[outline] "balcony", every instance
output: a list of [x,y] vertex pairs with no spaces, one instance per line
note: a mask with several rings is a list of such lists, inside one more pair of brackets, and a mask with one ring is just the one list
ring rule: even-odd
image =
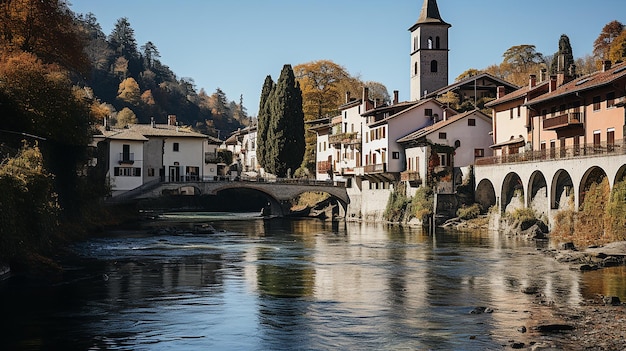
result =
[[366,165],[364,168],[364,173],[368,174],[377,173],[385,173],[386,171],[386,163],[384,163],[380,164]]
[[400,177],[401,175],[401,181],[403,181],[408,182],[411,186],[412,187],[417,187],[421,185],[422,183],[422,179],[420,173],[417,171],[404,171],[406,172],[401,172]]
[[489,157],[479,158],[475,160],[475,165],[478,166],[531,162],[542,162],[563,159],[569,159],[583,157],[595,157],[617,155],[622,155],[626,154],[626,140],[617,140],[613,142],[608,142],[604,141],[600,143],[592,144],[583,144],[575,146],[570,146],[563,148],[558,148],[543,150],[538,150],[528,151],[521,153]]
[[360,144],[362,139],[358,137],[358,133],[356,132],[352,132],[348,133],[341,133],[337,134],[329,135],[329,143],[332,144],[347,144],[345,145]]
[[134,153],[120,153],[119,156],[118,162],[120,165],[125,164],[130,165],[134,164]]
[[554,130],[567,127],[573,126],[577,126],[582,125],[582,120],[583,116],[581,112],[570,112],[572,113],[567,113],[554,117],[550,118],[546,118],[543,122],[543,130]]
[[332,169],[332,162],[326,161],[320,161],[318,162],[317,163],[317,173],[321,173],[320,174],[326,173]]

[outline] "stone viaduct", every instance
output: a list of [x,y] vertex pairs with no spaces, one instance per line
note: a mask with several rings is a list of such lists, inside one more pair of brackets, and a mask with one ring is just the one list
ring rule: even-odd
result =
[[558,210],[572,207],[577,211],[584,200],[585,193],[592,183],[607,179],[611,190],[617,182],[623,180],[626,174],[626,149],[623,144],[617,144],[612,147],[594,150],[565,150],[553,152],[538,151],[521,154],[493,157],[480,160],[475,167],[476,192],[475,199],[485,208],[496,205],[502,214],[516,197],[521,200],[523,206],[533,208],[539,213],[544,213],[551,219]]

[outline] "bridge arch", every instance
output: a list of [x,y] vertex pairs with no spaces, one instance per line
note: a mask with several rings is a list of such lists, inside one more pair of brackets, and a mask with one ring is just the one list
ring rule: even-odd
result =
[[530,175],[530,178],[528,184],[528,194],[526,207],[533,209],[539,214],[548,214],[550,209],[549,204],[548,188],[546,180],[544,175],[541,171],[537,170]]
[[569,197],[575,194],[575,190],[573,181],[571,176],[568,171],[562,169],[558,169],[555,173],[553,177],[551,186],[550,207],[555,210],[562,209],[566,209],[569,205]]
[[479,182],[475,192],[475,201],[480,204],[483,210],[487,210],[491,207],[497,205],[497,200],[495,189],[493,183],[488,179],[483,179]]
[[521,204],[519,205],[524,206],[524,200],[525,196],[524,187],[522,180],[518,174],[514,172],[509,172],[503,180],[501,194],[502,194],[501,209],[500,209],[502,213],[506,212],[507,208],[511,203],[516,196],[516,195],[520,195]]
[[[580,208],[584,202],[586,194],[594,183],[600,185],[607,176],[606,172],[601,167],[597,166],[593,166],[586,171],[581,178],[579,189],[579,196],[578,207]],[[608,184],[610,190],[612,184]]]
[[610,188],[613,188],[615,184],[626,179],[626,165],[622,165],[617,171],[615,175],[615,178],[613,182],[613,186]]

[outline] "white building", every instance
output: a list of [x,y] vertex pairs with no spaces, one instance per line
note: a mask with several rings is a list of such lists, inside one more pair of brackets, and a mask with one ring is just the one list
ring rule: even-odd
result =
[[211,153],[215,153],[216,140],[205,135],[177,125],[175,116],[171,114],[168,118],[168,124],[140,124],[130,125],[122,129],[115,129],[105,126],[100,129],[100,133],[93,137],[99,148],[107,149],[107,159],[98,161],[107,164],[107,175],[110,179],[112,194],[114,196],[136,188],[144,184],[155,181],[188,181],[212,179],[217,175],[217,158],[210,157]]

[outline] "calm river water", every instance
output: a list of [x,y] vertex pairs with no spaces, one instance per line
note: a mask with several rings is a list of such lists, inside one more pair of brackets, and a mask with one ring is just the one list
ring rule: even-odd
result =
[[[622,281],[614,288],[614,271],[586,274],[570,269],[543,254],[535,242],[507,238],[497,233],[442,231],[432,235],[415,228],[382,225],[311,220],[262,220],[251,214],[189,213],[168,215],[154,224],[164,227],[187,228],[178,232],[151,234],[141,231],[116,232],[112,236],[87,241],[76,246],[79,257],[65,263],[66,270],[60,283],[46,284],[15,277],[0,282],[3,325],[0,329],[0,350],[473,350],[502,349],[512,337],[524,338],[516,329],[529,323],[529,316],[541,316],[543,307],[533,303],[534,295],[522,294],[522,288],[535,287],[549,300],[574,306],[588,295],[613,289],[624,300],[623,272],[616,272]],[[210,223],[217,231],[212,234],[192,234],[191,223]],[[488,307],[493,313],[472,314],[475,307]]]

